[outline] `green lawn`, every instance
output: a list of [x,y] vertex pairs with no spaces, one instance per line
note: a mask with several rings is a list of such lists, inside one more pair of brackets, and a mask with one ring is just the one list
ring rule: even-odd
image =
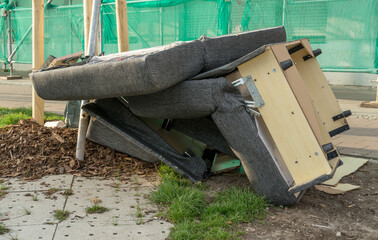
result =
[[152,201],[160,205],[164,209],[159,215],[163,216],[175,225],[170,234],[170,239],[194,240],[201,239],[206,239],[210,240],[217,239],[236,239],[245,233],[238,230],[238,224],[255,220],[264,220],[266,215],[268,204],[263,197],[257,196],[250,188],[232,187],[224,191],[220,191],[212,198],[206,195],[207,186],[202,184],[193,184],[176,173],[166,165],[161,165],[159,172],[162,180],[156,191],[151,193],[150,197]]
[[[32,115],[32,109],[31,107],[27,108],[23,107],[17,108],[10,108],[0,107],[0,128],[8,125],[17,123],[20,120],[27,119],[31,119]],[[45,112],[45,119],[48,120],[60,120],[64,121],[64,117],[61,115],[50,113]]]

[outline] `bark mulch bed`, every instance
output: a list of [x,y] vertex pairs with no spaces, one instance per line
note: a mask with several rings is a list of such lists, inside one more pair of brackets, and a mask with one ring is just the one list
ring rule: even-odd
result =
[[156,172],[157,166],[134,158],[88,140],[86,144],[85,160],[81,161],[75,159],[75,153],[77,134],[77,130],[68,128],[46,128],[35,123],[30,120],[21,120],[16,124],[0,128],[0,176],[5,177],[19,177],[25,180],[33,180],[47,175],[60,174],[72,174],[87,177],[95,176],[104,177],[118,177],[121,179],[127,179],[132,175],[137,174],[147,177],[152,176]]

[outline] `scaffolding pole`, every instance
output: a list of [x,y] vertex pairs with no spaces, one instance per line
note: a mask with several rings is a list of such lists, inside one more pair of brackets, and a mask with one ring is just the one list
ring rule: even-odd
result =
[[[101,0],[93,0],[92,11],[91,17],[86,16],[85,21],[89,21],[91,18],[88,40],[88,45],[86,53],[86,56],[94,56],[96,52],[96,47],[98,39],[98,30],[99,20],[101,5]],[[80,117],[79,121],[78,134],[76,150],[76,158],[79,160],[84,160],[85,145],[86,141],[86,136],[89,120],[88,116],[81,108],[80,113]],[[87,100],[81,100],[81,107],[89,101]],[[84,11],[86,11],[88,6],[84,6]],[[89,3],[86,1],[84,1],[84,4]],[[86,22],[85,25],[89,25]]]

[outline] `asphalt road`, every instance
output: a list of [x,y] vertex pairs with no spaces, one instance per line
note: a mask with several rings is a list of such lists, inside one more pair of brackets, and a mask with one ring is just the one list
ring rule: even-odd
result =
[[[27,85],[8,85],[0,83],[0,106],[5,107],[11,108],[16,107],[30,107],[32,104],[32,88],[30,83]],[[66,101],[45,101],[45,111],[63,114],[65,106]]]
[[333,91],[337,99],[355,100],[362,101],[375,101],[376,99],[376,93],[377,89],[376,88],[368,87],[348,86],[330,86]]

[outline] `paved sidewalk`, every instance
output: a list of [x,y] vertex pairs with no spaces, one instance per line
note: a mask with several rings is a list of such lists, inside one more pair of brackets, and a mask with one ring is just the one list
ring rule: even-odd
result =
[[339,135],[334,137],[333,142],[336,146],[340,153],[346,155],[359,156],[369,158],[378,159],[378,120],[372,120],[361,118],[348,118],[348,122],[351,129]]
[[360,101],[344,100],[338,100],[342,110],[348,110],[348,109],[352,111],[352,116],[347,118],[348,123],[351,129],[341,134],[334,137],[333,142],[336,146],[340,153],[346,155],[358,156],[368,158],[378,159],[378,108],[361,108],[359,105]]
[[[97,178],[86,178],[70,175],[57,175],[45,177],[36,181],[24,182],[17,179],[0,179],[2,187],[8,187],[7,194],[0,199],[0,223],[10,229],[9,233],[0,236],[0,240],[11,239],[23,239],[28,240],[47,239],[51,240],[70,239],[163,239],[168,237],[172,224],[153,216],[159,213],[157,207],[149,202],[146,197],[154,187],[153,183],[137,176],[131,178],[126,182],[121,182],[116,179],[104,180]],[[86,214],[86,208],[94,205],[94,201],[99,202],[98,205],[106,207],[110,211],[100,214]],[[60,221],[56,220],[53,215],[55,210],[63,210],[71,212],[67,220]],[[73,194],[68,196],[63,193],[69,188]]]

